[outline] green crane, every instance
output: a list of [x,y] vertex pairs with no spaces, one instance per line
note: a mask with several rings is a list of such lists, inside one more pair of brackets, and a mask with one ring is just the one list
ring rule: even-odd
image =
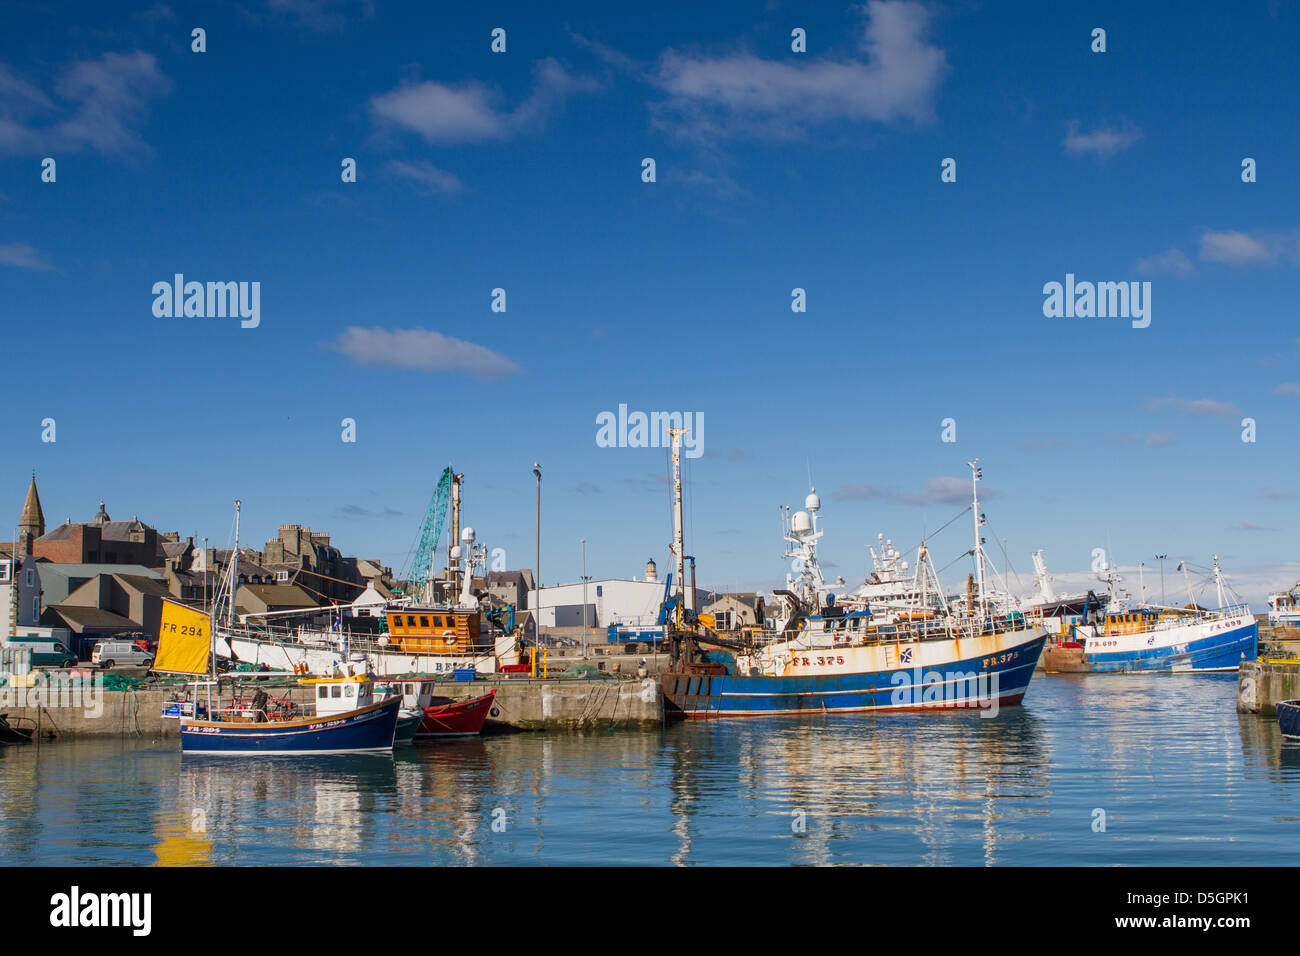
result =
[[439,542],[443,523],[448,507],[453,474],[452,469],[449,465],[442,473],[434,491],[430,504],[422,525],[408,580],[409,589],[415,593],[407,596],[420,600],[429,600],[428,583],[433,577],[434,556]]

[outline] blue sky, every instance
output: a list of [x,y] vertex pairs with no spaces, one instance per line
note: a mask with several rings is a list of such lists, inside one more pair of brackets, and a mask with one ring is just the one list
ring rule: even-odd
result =
[[[982,459],[990,525],[1027,581],[1030,549],[1042,547],[1062,583],[1083,582],[1095,547],[1128,566],[1162,551],[1206,566],[1215,551],[1251,600],[1300,577],[1292,542],[1300,497],[1294,429],[1300,402],[1300,332],[1292,319],[1300,264],[1300,140],[1294,60],[1300,13],[1282,4],[1088,4],[939,3],[650,5],[442,5],[254,1],[127,6],[6,4],[0,51],[0,288],[10,389],[0,431],[14,523],[34,467],[50,524],[92,516],[102,496],[111,514],[227,542],[232,499],[244,499],[244,539],[260,545],[283,522],[328,530],[345,552],[379,557],[401,571],[441,467],[465,472],[466,519],[516,567],[533,565],[533,460],[543,463],[543,581],[576,580],[585,536],[589,574],[630,577],[651,555],[665,565],[671,529],[663,450],[596,446],[596,415],[619,408],[703,413],[705,455],[688,464],[688,543],[707,587],[770,587],[785,576],[776,506],[803,500],[810,470],[824,503],[826,562],[851,581],[862,577],[877,530],[908,546],[962,508],[967,459]],[[1152,321],[1045,318],[1042,287],[1070,273],[1089,281],[1151,281]],[[151,287],[181,272],[190,280],[260,282],[260,326],[225,318],[155,318]],[[969,544],[963,528],[933,543],[942,566]],[[939,181],[944,157],[957,159],[957,182]],[[357,160],[357,183],[340,181],[344,157]],[[57,160],[57,182],[41,182],[42,158]],[[791,312],[793,288],[807,290],[807,313]],[[1256,160],[1258,182],[1242,183],[1242,158]],[[206,29],[207,52],[190,51],[193,28]],[[793,28],[806,30],[807,53],[791,52]],[[1106,29],[1106,53],[1091,52],[1093,28]],[[957,420],[957,443],[939,440],[947,417]],[[506,312],[491,312],[492,289],[506,289]],[[57,442],[41,442],[44,418],[56,419]],[[657,182],[642,182],[643,158],[655,158]],[[357,442],[339,438],[346,417],[357,420]],[[490,51],[495,27],[506,30],[506,53]],[[1242,418],[1255,419],[1257,441],[1242,442]]]

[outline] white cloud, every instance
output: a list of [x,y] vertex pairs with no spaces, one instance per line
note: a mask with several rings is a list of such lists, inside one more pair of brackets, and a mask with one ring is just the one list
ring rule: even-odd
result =
[[453,174],[437,167],[427,160],[418,161],[390,161],[384,167],[389,173],[413,183],[417,191],[427,195],[450,194],[459,192],[464,189],[464,184]]
[[520,374],[523,370],[512,361],[482,346],[426,329],[396,329],[348,327],[335,342],[324,343],[324,347],[343,354],[356,365],[400,368],[440,374],[466,374],[480,379],[499,380]]
[[0,246],[0,265],[42,271],[47,271],[53,268],[46,257],[40,253],[33,247],[25,243],[12,243]]
[[930,14],[921,4],[892,0],[871,0],[864,8],[866,18],[859,46],[862,56],[839,59],[803,55],[767,60],[746,51],[714,56],[665,51],[649,79],[668,96],[664,102],[653,105],[656,123],[690,137],[703,139],[729,135],[789,139],[804,135],[805,127],[844,121],[892,122],[905,119],[922,122],[932,119],[934,99],[948,68],[945,51],[924,40]]
[[594,91],[598,85],[592,80],[575,76],[554,60],[547,58],[534,66],[534,91],[513,110],[501,108],[501,93],[475,80],[453,85],[429,81],[405,85],[373,97],[370,102],[371,112],[379,123],[416,133],[432,144],[445,145],[507,139],[528,128],[539,125],[561,108],[567,97],[575,93]]
[[[908,493],[868,483],[841,486],[831,493],[835,500],[886,499],[900,504],[923,505],[940,503],[947,504],[964,504],[970,501],[971,487],[969,478],[940,477],[928,480],[922,492]],[[981,498],[992,498],[999,495],[998,491],[991,489],[982,489]]]
[[1129,148],[1142,138],[1142,131],[1131,123],[1126,123],[1120,127],[1099,127],[1085,133],[1080,131],[1080,124],[1078,120],[1071,120],[1067,125],[1067,133],[1062,143],[1067,152],[1078,155],[1092,155],[1100,157],[1109,157]]
[[1190,259],[1180,250],[1176,248],[1171,248],[1165,252],[1148,257],[1137,259],[1137,269],[1140,274],[1149,275],[1157,275],[1164,274],[1184,277],[1194,273],[1194,266]]
[[147,119],[151,100],[166,93],[171,83],[160,71],[154,56],[138,51],[129,54],[107,53],[93,60],[76,61],[66,68],[53,89],[58,101],[0,64],[0,152],[21,153],[49,153],[89,148],[109,155],[140,154],[148,150],[138,131]]
[[1235,418],[1241,413],[1235,404],[1207,399],[1187,399],[1175,396],[1149,399],[1142,404],[1144,408],[1151,411],[1174,410],[1195,416],[1211,416],[1225,418]]
[[1284,395],[1300,395],[1300,383],[1280,383],[1275,389],[1275,394]]
[[1272,263],[1289,249],[1294,257],[1296,250],[1295,241],[1279,234],[1267,233],[1253,234],[1235,230],[1208,230],[1201,235],[1200,259],[1236,266],[1260,265]]

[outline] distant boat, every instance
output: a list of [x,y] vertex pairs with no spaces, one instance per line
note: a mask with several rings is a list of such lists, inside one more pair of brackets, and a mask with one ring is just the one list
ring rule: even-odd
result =
[[1269,608],[1268,617],[1269,624],[1275,628],[1300,627],[1300,582],[1287,591],[1274,593],[1267,598]]
[[1111,586],[1110,609],[1094,621],[1074,626],[1070,640],[1049,648],[1044,655],[1045,670],[1060,673],[1162,673],[1236,671],[1242,661],[1257,657],[1258,625],[1247,604],[1229,599],[1229,591],[1215,555],[1212,574],[1218,595],[1218,609],[1203,609],[1193,600],[1185,607],[1147,605],[1124,607],[1118,595],[1118,577],[1106,567],[1104,580]]
[[1276,703],[1276,708],[1280,731],[1284,737],[1293,740],[1300,740],[1300,700],[1290,700]]

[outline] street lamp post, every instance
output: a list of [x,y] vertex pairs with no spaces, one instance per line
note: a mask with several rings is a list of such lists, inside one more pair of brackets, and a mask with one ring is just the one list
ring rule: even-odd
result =
[[1160,562],[1161,584],[1161,605],[1165,606],[1165,593],[1164,582],[1163,561],[1167,558],[1167,554],[1158,554],[1154,557]]
[[583,599],[582,613],[583,625],[582,639],[583,653],[583,659],[585,660],[587,656],[587,635],[588,591],[588,577],[586,573],[585,554],[585,539],[580,539],[580,543],[582,548],[582,565]]

